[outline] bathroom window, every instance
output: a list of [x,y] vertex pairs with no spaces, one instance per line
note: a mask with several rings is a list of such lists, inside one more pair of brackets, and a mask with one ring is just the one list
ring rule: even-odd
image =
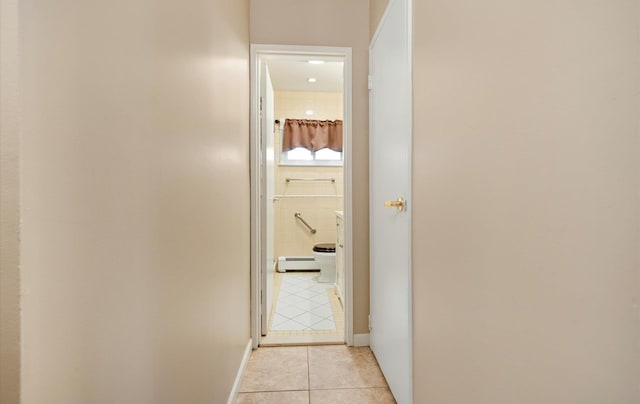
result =
[[282,123],[280,127],[280,165],[317,166],[343,166],[343,120],[283,119],[277,122]]
[[326,148],[313,152],[305,148],[299,147],[286,152],[281,153],[280,160],[280,165],[317,166],[343,166],[343,153]]

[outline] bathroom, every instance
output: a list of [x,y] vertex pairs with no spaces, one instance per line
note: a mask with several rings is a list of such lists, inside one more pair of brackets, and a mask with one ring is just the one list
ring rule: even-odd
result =
[[[268,315],[267,333],[261,340],[261,345],[291,343],[344,343],[343,281],[344,277],[344,243],[339,235],[344,226],[343,206],[344,198],[342,131],[344,105],[343,82],[344,63],[341,58],[326,57],[321,60],[293,58],[275,58],[267,62],[268,75],[273,87],[273,136],[266,136],[267,160],[273,160],[272,169],[267,169],[266,181],[267,197],[266,203],[267,239],[265,247],[275,270],[269,274],[267,293],[272,295],[267,307]],[[303,145],[300,132],[329,129],[331,141],[326,144],[318,143],[319,136]]]

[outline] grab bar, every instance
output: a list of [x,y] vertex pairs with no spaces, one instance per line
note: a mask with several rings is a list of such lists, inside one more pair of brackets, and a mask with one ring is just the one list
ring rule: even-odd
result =
[[316,233],[316,229],[312,228],[302,217],[300,212],[297,212],[293,215],[306,226],[311,233],[311,234],[315,234]]
[[286,183],[288,183],[292,181],[308,181],[312,182],[321,181],[329,181],[333,183],[335,183],[336,179],[334,178],[286,178]]

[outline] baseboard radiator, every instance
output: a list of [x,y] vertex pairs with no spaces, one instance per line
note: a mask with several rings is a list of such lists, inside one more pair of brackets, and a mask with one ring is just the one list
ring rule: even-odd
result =
[[316,271],[321,270],[317,263],[313,257],[297,256],[280,256],[278,259],[277,272],[296,271]]

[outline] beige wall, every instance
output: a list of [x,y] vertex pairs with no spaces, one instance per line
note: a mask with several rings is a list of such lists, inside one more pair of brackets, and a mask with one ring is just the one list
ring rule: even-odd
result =
[[[274,91],[274,114],[276,119],[287,118],[328,120],[343,119],[343,94],[339,92],[301,91]],[[308,117],[305,113],[308,110],[313,110],[313,115]]]
[[0,402],[4,404],[15,404],[19,403],[20,381],[20,314],[19,289],[19,155],[20,99],[19,71],[18,4],[16,0],[3,0],[0,4],[0,85],[0,229],[0,383]]
[[[335,195],[342,196],[344,187],[343,182],[343,167],[316,166],[310,167],[275,165],[275,194],[285,196],[274,201],[275,224],[274,257],[285,256],[311,256],[313,244],[336,241],[336,217],[335,210],[343,210],[343,198],[314,198],[313,195]],[[276,91],[274,99],[274,112],[277,119],[288,118],[330,120],[343,119],[343,93],[331,92]],[[286,182],[286,178],[335,178],[336,182]],[[293,215],[298,211],[318,231],[312,235]],[[278,155],[281,151],[281,140],[279,126],[276,124],[275,149]],[[307,109],[314,110],[314,115],[310,117],[305,115]],[[301,195],[310,196],[303,198],[286,198],[292,195]]]
[[415,403],[507,403],[588,404],[640,402],[639,343],[639,173],[640,169],[639,108],[639,1],[599,1],[561,0],[553,2],[490,0],[477,5],[461,0],[414,1],[414,139],[413,196],[414,379]]
[[389,0],[369,0],[369,36],[371,40],[376,31],[380,21],[384,13],[389,2]]
[[367,86],[368,64],[368,37],[369,17],[367,0],[330,0],[319,2],[288,0],[250,0],[250,41],[256,44],[280,44],[353,47],[353,55],[353,180],[354,210],[353,214],[354,254],[353,260],[354,276],[354,333],[368,333],[367,317],[369,312],[369,256],[368,163],[368,93]]
[[187,2],[130,0],[75,2],[71,8],[64,2],[28,0],[23,3],[25,111],[22,158],[23,218],[23,388],[23,403],[225,403],[249,338],[249,268],[248,1],[231,0],[194,0]]

